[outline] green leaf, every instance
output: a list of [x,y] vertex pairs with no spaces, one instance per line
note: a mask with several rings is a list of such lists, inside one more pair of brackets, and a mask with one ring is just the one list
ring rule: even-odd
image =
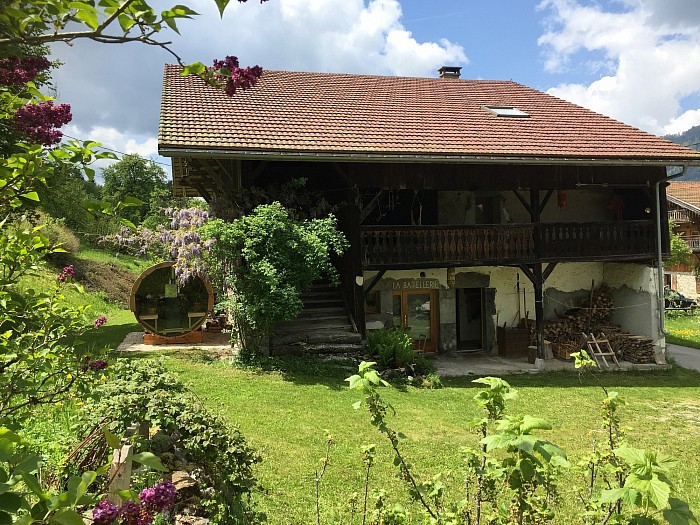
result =
[[215,2],[219,10],[221,18],[222,17],[223,17],[224,12],[229,2],[229,0],[215,0]]
[[529,434],[533,430],[551,430],[552,428],[550,424],[545,420],[540,418],[536,418],[528,415],[523,416],[523,421],[520,427],[520,432],[523,434]]
[[34,475],[26,472],[19,472],[24,482],[32,493],[33,493],[37,496],[42,500],[46,499],[46,494],[41,487]]
[[636,489],[653,504],[658,511],[664,508],[668,505],[671,485],[659,479],[658,475],[654,474],[649,478],[641,478],[632,473],[626,478],[625,486]]
[[121,439],[113,433],[105,426],[102,429],[107,443],[109,447],[113,449],[117,449],[121,447]]
[[0,427],[0,439],[6,439],[12,442],[17,443],[21,443],[23,440],[19,435],[5,427]]
[[166,472],[167,470],[162,464],[159,458],[155,455],[149,452],[141,452],[143,453],[136,454],[132,456],[132,461],[142,464],[152,469],[157,471]]
[[641,449],[637,449],[629,447],[621,447],[614,450],[613,453],[618,457],[624,460],[629,466],[642,465],[646,465],[646,451]]
[[116,492],[117,495],[124,500],[138,501],[138,493],[135,491],[127,489],[123,490],[120,490]]
[[199,62],[195,62],[184,66],[181,74],[184,76],[190,75],[191,74],[199,76],[203,75],[206,71],[206,67],[203,63]]
[[670,525],[682,525],[697,524],[697,520],[693,513],[686,502],[676,498],[670,498],[669,501],[670,509],[664,509],[663,514],[664,518],[668,521]]
[[22,197],[26,199],[38,202],[40,199],[38,193],[35,191],[31,191],[33,192],[29,192],[19,195]]
[[71,509],[65,509],[53,517],[52,521],[56,522],[62,525],[85,525],[81,517],[75,510]]
[[117,208],[129,207],[138,206],[146,204],[145,202],[135,197],[131,196],[126,196],[117,206]]
[[10,525],[13,523],[12,516],[6,512],[2,511],[0,511],[0,525]]
[[637,506],[641,501],[641,494],[637,490],[626,487],[613,489],[603,490],[598,501],[603,504],[607,504],[614,503],[621,500],[625,505],[632,506]]
[[360,400],[352,404],[353,409],[357,410],[358,409],[362,407],[362,401]]
[[20,508],[24,502],[23,498],[17,494],[13,492],[7,492],[0,495],[0,510],[15,514]]
[[99,22],[98,18],[97,13],[89,10],[82,9],[78,9],[75,13],[75,18],[94,30],[99,26]]

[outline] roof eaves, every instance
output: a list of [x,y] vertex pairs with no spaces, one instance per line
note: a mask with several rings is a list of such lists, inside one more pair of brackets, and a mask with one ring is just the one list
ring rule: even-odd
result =
[[207,157],[218,158],[282,160],[341,161],[364,162],[427,163],[439,162],[444,163],[511,164],[539,164],[616,165],[639,166],[700,166],[700,159],[676,158],[582,157],[485,155],[461,155],[374,153],[317,152],[254,150],[235,150],[159,147],[159,154],[166,157],[179,157],[183,156],[197,158]]
[[700,215],[700,207],[699,207],[681,199],[667,193],[667,200],[683,208],[687,209],[696,214]]

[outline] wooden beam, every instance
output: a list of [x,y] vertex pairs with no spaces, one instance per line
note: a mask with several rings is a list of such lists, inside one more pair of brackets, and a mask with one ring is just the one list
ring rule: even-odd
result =
[[381,279],[384,275],[387,270],[385,269],[381,269],[378,273],[373,279],[369,285],[364,291],[364,296],[367,297],[368,295],[374,287]]
[[384,193],[384,190],[380,190],[371,200],[361,211],[360,216],[360,223],[361,225],[369,215],[376,207],[381,197]]
[[550,262],[545,269],[542,274],[543,280],[543,284],[547,279],[555,268],[557,266],[558,262]]
[[541,203],[539,211],[540,215],[541,215],[544,210],[544,209],[552,195],[554,191],[553,189],[550,189],[545,196]]
[[520,193],[517,189],[516,190],[512,190],[513,192],[521,203],[525,208],[530,215],[532,215],[532,211],[531,210],[530,205]]

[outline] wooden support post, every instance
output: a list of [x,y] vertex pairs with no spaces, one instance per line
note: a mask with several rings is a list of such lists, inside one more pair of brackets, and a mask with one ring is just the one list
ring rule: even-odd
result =
[[117,504],[121,504],[122,500],[117,494],[118,491],[129,489],[131,484],[132,462],[132,453],[133,445],[130,444],[114,450],[112,463],[110,469],[109,476],[110,482],[108,488],[107,495],[110,500]]
[[[537,358],[544,359],[544,332],[543,289],[544,281],[541,262],[538,262],[531,266],[535,305],[535,322],[536,332]],[[540,223],[540,215],[542,207],[540,200],[540,194],[538,189],[530,188],[530,205],[531,223],[536,224]],[[541,259],[541,249],[539,236],[536,232],[533,239],[535,259],[538,261]]]

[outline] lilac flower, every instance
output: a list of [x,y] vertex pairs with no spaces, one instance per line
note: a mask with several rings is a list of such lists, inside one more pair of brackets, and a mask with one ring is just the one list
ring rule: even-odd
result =
[[100,316],[94,320],[94,324],[93,322],[95,328],[98,328],[107,322],[107,318],[104,316]]
[[89,370],[96,370],[94,371],[101,370],[107,368],[108,364],[105,360],[93,360],[95,361],[91,361],[88,365]]
[[119,512],[118,508],[116,504],[106,499],[102,499],[92,511],[93,522],[98,525],[110,525],[117,519]]
[[176,495],[176,489],[171,480],[166,480],[157,484],[153,487],[144,489],[139,495],[139,499],[144,508],[148,511],[153,512],[162,512],[172,505],[174,503]]
[[138,503],[132,501],[126,500],[122,505],[119,511],[119,517],[122,524],[127,525],[139,525],[139,521],[141,517],[141,509]]

